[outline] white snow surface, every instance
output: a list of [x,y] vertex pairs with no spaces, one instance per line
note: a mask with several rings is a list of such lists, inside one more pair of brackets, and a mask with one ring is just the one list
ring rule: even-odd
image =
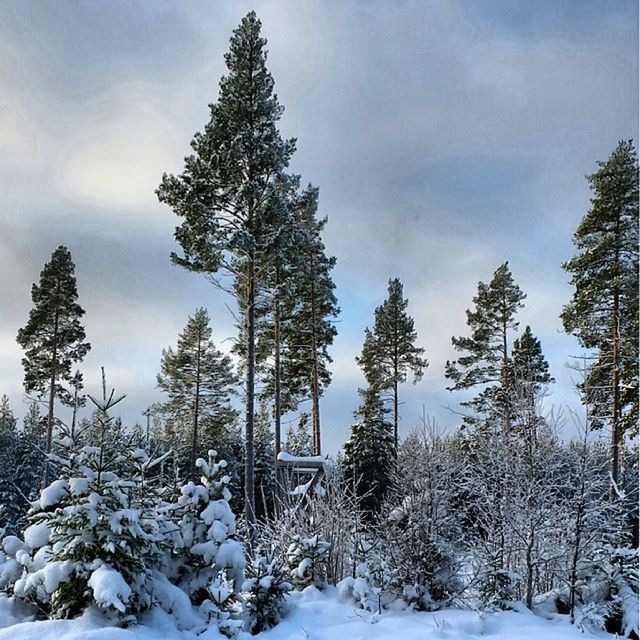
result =
[[[482,615],[477,612],[451,609],[430,613],[406,611],[387,611],[380,615],[366,612],[340,599],[337,589],[331,588],[321,593],[313,586],[289,596],[290,612],[277,626],[256,636],[240,633],[238,640],[352,640],[497,640],[583,640],[610,640],[612,636],[603,632],[584,634],[570,624],[566,616],[553,615],[548,620],[525,610]],[[144,615],[139,625],[125,629],[110,627],[98,611],[91,609],[78,619],[70,620],[33,621],[33,612],[0,594],[0,640],[108,640],[226,640],[213,625],[203,633],[198,630],[179,630],[181,626],[176,618],[157,608]]]

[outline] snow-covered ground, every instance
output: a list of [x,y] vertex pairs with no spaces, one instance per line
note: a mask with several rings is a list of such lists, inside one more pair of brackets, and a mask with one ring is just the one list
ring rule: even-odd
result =
[[[551,619],[542,618],[528,611],[480,615],[475,612],[451,609],[432,613],[397,611],[385,612],[381,615],[367,613],[339,600],[336,589],[329,589],[322,593],[311,587],[301,593],[290,595],[291,608],[287,617],[275,628],[255,636],[259,640],[468,640],[486,638],[497,640],[585,640],[585,633],[569,624],[566,616],[555,616]],[[213,627],[199,636],[191,631],[178,631],[172,616],[158,610],[148,613],[140,625],[127,629],[106,627],[98,612],[90,611],[77,620],[23,621],[30,616],[26,608],[17,606],[6,597],[0,595],[0,640],[196,640],[225,640]],[[595,639],[612,639],[609,634],[588,632],[586,636]],[[253,636],[241,634],[241,640],[247,640]]]

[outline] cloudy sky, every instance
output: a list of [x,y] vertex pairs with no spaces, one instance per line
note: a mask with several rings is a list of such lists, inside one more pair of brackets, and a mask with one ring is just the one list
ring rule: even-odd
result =
[[121,410],[130,424],[159,396],[154,384],[162,348],[172,343],[196,306],[207,306],[214,321],[214,338],[223,349],[229,348],[234,330],[226,299],[201,277],[171,266],[169,259],[177,217],[153,195],[163,171],[179,172],[190,138],[208,119],[207,104],[215,100],[230,32],[249,9],[256,8],[269,42],[269,63],[285,113],[281,123],[282,134],[299,138],[292,169],[320,187],[322,212],[330,217],[325,244],[338,261],[335,276],[342,311],[334,351],[334,381],[323,402],[324,438],[332,452],[346,439],[361,377],[354,360],[374,309],[384,298],[390,276],[403,281],[419,336],[431,364],[420,384],[402,388],[402,431],[415,425],[423,407],[444,427],[455,426],[458,395],[445,391],[444,362],[454,356],[449,337],[465,333],[465,312],[480,280],[488,281],[498,264],[509,259],[515,279],[528,295],[521,319],[540,337],[556,380],[549,403],[577,405],[566,360],[580,351],[574,339],[562,334],[558,313],[572,293],[559,263],[572,254],[571,234],[588,205],[589,192],[584,179],[622,138],[636,137],[638,102],[637,6],[635,1],[367,1],[141,1],[4,0],[0,1],[0,393],[7,393],[18,414],[24,413],[20,351],[14,337],[31,309],[30,288],[56,245],[67,244],[76,262],[80,301],[86,311],[86,330],[93,347],[83,366],[89,392],[98,392],[99,366],[105,365],[109,382],[128,395]]

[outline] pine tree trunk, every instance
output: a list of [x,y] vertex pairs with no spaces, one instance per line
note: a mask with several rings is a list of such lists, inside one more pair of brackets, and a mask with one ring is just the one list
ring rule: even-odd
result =
[[394,324],[394,360],[393,364],[394,368],[394,396],[393,400],[394,410],[393,409],[394,417],[394,449],[397,456],[398,444],[398,412],[399,407],[398,396],[398,386],[399,364],[398,343],[399,339],[398,334],[398,327],[397,320],[399,312],[396,307],[395,312],[396,317]]
[[196,359],[196,383],[194,403],[194,409],[190,464],[189,476],[195,480],[196,474],[195,462],[196,462],[198,443],[199,410],[200,402],[200,380],[201,358],[201,335],[199,331]]
[[47,429],[45,451],[46,456],[45,458],[43,478],[43,488],[48,487],[50,480],[50,468],[49,455],[52,449],[52,440],[54,417],[55,386],[57,375],[57,351],[59,320],[59,312],[56,310],[54,322],[54,338],[52,356],[52,361],[49,396],[47,425]]
[[252,251],[249,258],[248,279],[247,306],[246,311],[247,337],[246,352],[247,356],[246,379],[246,412],[245,435],[245,518],[248,530],[249,542],[253,543],[255,535],[255,498],[254,475],[254,414],[255,392],[255,303],[256,273],[255,256]]
[[398,444],[398,411],[399,407],[398,394],[398,386],[397,371],[394,378],[394,400],[393,398],[394,406],[394,446],[397,456]]
[[620,396],[619,363],[620,319],[620,294],[619,287],[620,265],[620,249],[619,245],[620,229],[620,219],[619,214],[616,223],[615,275],[613,296],[612,341],[612,373],[611,378],[613,411],[612,411],[610,467],[611,478],[610,495],[612,500],[616,498],[618,489],[619,477],[619,465],[621,438],[620,429]]
[[311,339],[312,361],[313,362],[312,373],[312,454],[317,456],[321,454],[321,440],[320,423],[319,400],[319,380],[317,344],[317,329],[315,283],[316,274],[313,253],[311,253],[311,316],[312,332]]
[[[275,454],[275,489],[274,494],[278,499],[281,484],[280,471],[278,464],[278,457],[281,450],[281,416],[282,412],[281,403],[281,329],[280,325],[281,321],[280,304],[280,269],[279,258],[276,256],[276,275],[274,305],[274,418],[275,444],[274,448]],[[276,508],[279,501],[276,498]]]
[[508,355],[507,326],[506,297],[503,290],[503,302],[502,337],[503,345],[502,343],[503,358],[501,374],[502,396],[502,400],[504,403],[503,428],[505,434],[509,432],[511,419],[510,418],[509,401],[510,403],[509,392],[508,365],[509,353]]

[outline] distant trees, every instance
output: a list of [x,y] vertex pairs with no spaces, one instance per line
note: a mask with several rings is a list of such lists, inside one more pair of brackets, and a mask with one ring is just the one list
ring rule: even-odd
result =
[[375,309],[375,320],[371,338],[366,340],[361,360],[368,360],[368,367],[379,366],[379,391],[391,394],[394,446],[397,451],[398,444],[399,402],[398,386],[407,380],[408,373],[412,373],[414,384],[421,378],[428,363],[423,357],[424,349],[415,345],[417,334],[414,328],[414,320],[407,313],[408,300],[403,298],[403,287],[399,279],[390,279],[388,286],[388,296],[384,303]]
[[581,220],[573,239],[579,253],[562,265],[571,276],[575,290],[571,301],[564,308],[561,316],[566,331],[575,335],[583,347],[594,350],[595,356],[585,383],[589,396],[587,402],[593,408],[592,425],[596,428],[608,423],[611,428],[610,472],[613,492],[620,478],[620,456],[625,433],[637,433],[638,406],[638,162],[633,142],[620,141],[607,162],[598,162],[600,169],[587,177],[593,193],[590,209]]
[[[22,361],[25,371],[24,386],[27,393],[43,394],[48,390],[48,408],[45,452],[51,452],[54,417],[54,402],[56,398],[68,403],[71,397],[62,383],[72,381],[72,364],[81,361],[90,349],[90,344],[85,341],[85,331],[80,320],[85,312],[77,302],[77,286],[74,272],[75,266],[67,248],[61,245],[53,253],[50,261],[46,263],[41,273],[39,283],[32,286],[32,299],[34,306],[30,312],[27,324],[18,331],[17,341],[26,353]],[[49,478],[49,465],[47,461],[44,471],[43,485],[47,486]]]
[[207,310],[200,307],[189,319],[184,330],[179,336],[176,349],[169,347],[162,352],[161,371],[157,378],[159,388],[168,395],[168,401],[157,408],[172,422],[179,444],[187,446],[188,454],[179,465],[181,469],[196,473],[195,461],[210,449],[219,447],[224,434],[228,432],[237,415],[230,402],[236,391],[237,380],[233,370],[231,359],[218,350],[211,339],[212,331]]

